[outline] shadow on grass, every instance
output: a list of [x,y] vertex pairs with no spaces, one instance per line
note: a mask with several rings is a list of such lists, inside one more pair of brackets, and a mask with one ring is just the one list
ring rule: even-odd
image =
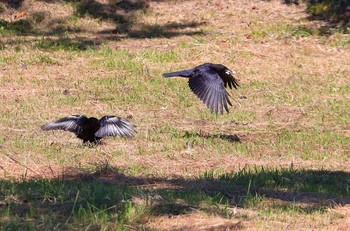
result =
[[230,142],[241,142],[240,138],[235,134],[213,134],[205,133],[199,132],[201,133],[195,133],[186,131],[185,135],[182,137],[187,138],[191,138],[198,137],[208,139],[219,139],[224,140]]
[[24,1],[25,0],[2,0],[2,3],[6,4],[10,7],[16,9],[20,8],[22,5]]
[[19,181],[0,180],[0,212],[1,216],[0,223],[1,229],[26,229],[40,226],[44,229],[85,229],[89,227],[94,227],[98,230],[103,228],[116,229],[126,227],[140,228],[148,218],[159,216],[172,216],[191,213],[197,211],[228,218],[235,216],[230,209],[236,207],[260,209],[264,208],[273,211],[292,212],[304,214],[323,213],[335,205],[350,203],[350,174],[342,171],[310,170],[300,170],[291,168],[269,169],[260,167],[243,169],[238,172],[223,174],[216,174],[209,172],[195,179],[140,177],[128,176],[116,169],[104,164],[93,173],[66,173],[56,179],[35,179]]
[[139,25],[140,29],[131,29],[128,27],[122,27],[118,29],[114,30],[108,30],[102,31],[98,34],[105,34],[122,33],[117,37],[122,38],[126,37],[135,38],[151,38],[162,37],[169,38],[178,36],[183,35],[200,35],[204,32],[197,31],[181,32],[180,29],[191,28],[195,28],[205,24],[204,23],[192,22],[187,23],[170,23],[163,25]]
[[14,31],[18,34],[34,33],[34,28],[32,23],[28,20],[21,20],[12,22],[8,22],[0,19],[0,25],[1,31]]
[[319,35],[330,35],[336,29],[337,32],[350,33],[349,27],[350,19],[350,0],[283,0],[284,3],[289,5],[294,4],[299,5],[301,1],[306,3],[307,9],[306,9],[310,16],[306,19],[311,20],[315,20],[324,21],[325,25],[319,28]]
[[[79,27],[69,26],[68,21],[78,18],[83,18],[87,16],[103,21],[111,23],[115,25],[115,29],[109,29],[103,30],[91,36],[82,37],[76,36],[72,39],[72,43],[77,43],[79,47],[92,46],[100,44],[106,40],[118,40],[124,38],[137,38],[141,39],[146,38],[164,37],[169,38],[181,35],[199,35],[204,33],[200,30],[196,29],[204,23],[192,22],[159,24],[148,24],[142,23],[137,19],[141,12],[146,13],[149,7],[149,1],[145,0],[97,1],[99,0],[39,0],[48,4],[52,3],[71,4],[74,8],[74,14],[58,20],[54,20],[50,19],[50,14],[43,12],[35,12],[29,13],[17,20],[8,21],[0,18],[0,35],[8,33],[16,35],[27,36],[33,36],[39,38],[46,36],[57,36],[56,42],[59,43],[62,38],[66,39],[67,33],[73,34],[81,32],[88,32],[87,28],[83,29]],[[22,1],[17,1],[16,5],[10,1],[5,1],[6,7],[17,9],[21,7]],[[50,21],[44,30],[38,25],[44,21]],[[154,2],[162,2],[159,0],[154,0]]]

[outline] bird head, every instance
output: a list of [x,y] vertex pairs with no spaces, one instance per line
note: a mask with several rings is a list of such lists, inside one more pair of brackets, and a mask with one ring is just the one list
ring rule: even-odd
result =
[[228,69],[226,69],[225,72],[227,75],[232,75],[230,76],[236,75],[236,72],[232,70]]

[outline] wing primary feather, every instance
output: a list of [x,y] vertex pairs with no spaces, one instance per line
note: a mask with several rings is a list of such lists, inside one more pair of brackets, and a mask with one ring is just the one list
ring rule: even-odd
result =
[[210,92],[211,92],[209,100],[209,106],[211,113],[213,113],[215,109],[215,103],[216,93],[215,89],[210,88]]
[[84,123],[87,118],[86,116],[82,115],[71,115],[73,116],[68,116],[41,126],[42,129],[45,130],[63,130],[72,132],[76,134],[79,134],[82,128],[83,123]]
[[224,85],[222,83],[221,87],[222,85],[221,89],[218,89],[217,96],[217,114],[218,114],[220,110],[221,115],[222,113],[222,105],[223,107],[222,102],[222,90],[224,89]]
[[209,86],[206,86],[205,102],[206,106],[210,109],[211,109],[211,102],[212,92]]
[[227,86],[227,84],[229,88],[232,89],[232,86],[230,78],[228,78],[227,80],[226,78],[225,85],[225,89]]
[[223,103],[226,111],[229,112],[228,106],[227,103],[227,96],[226,91],[223,95]]
[[204,85],[203,86],[203,91],[201,95],[201,96],[200,100],[201,99],[203,103],[207,105],[208,101],[209,90],[208,86]]
[[200,87],[199,85],[196,91],[197,92],[193,92],[197,95],[198,98],[202,100],[204,95],[205,89],[206,88],[202,85],[200,85]]
[[219,95],[220,92],[215,89],[215,94],[214,103],[215,113],[217,116],[218,112],[219,101],[220,93]]
[[[199,76],[195,76],[189,79],[189,85],[194,94],[196,94],[199,99],[205,103],[206,102],[205,98],[206,98],[207,87],[206,87],[205,83],[202,82],[200,78],[197,77]],[[198,88],[195,88],[195,86],[198,86]],[[195,89],[197,90],[194,90]]]
[[220,92],[220,98],[219,103],[220,101],[220,108],[219,106],[220,112],[220,114],[223,114],[223,94],[224,93]]
[[231,107],[232,105],[232,104],[229,99],[228,94],[226,92],[226,98],[227,102]]
[[114,116],[111,116],[107,117],[102,117],[100,120],[101,127],[100,128],[95,134],[95,136],[99,137],[110,136],[116,136],[127,137],[131,138],[134,136],[133,133],[136,133],[135,126],[133,125],[128,121],[122,118]]
[[235,89],[238,89],[236,88],[240,86],[237,79],[233,78],[232,82]]
[[193,90],[191,91],[197,95],[200,88],[200,87],[197,83],[193,83],[195,84],[190,85],[190,89]]

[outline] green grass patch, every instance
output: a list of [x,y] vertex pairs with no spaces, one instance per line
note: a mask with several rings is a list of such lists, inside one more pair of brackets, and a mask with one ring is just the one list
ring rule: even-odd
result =
[[43,38],[40,40],[34,42],[33,45],[36,48],[41,50],[58,51],[62,50],[67,51],[85,51],[91,49],[93,49],[93,42],[87,41],[80,41],[62,37],[56,40],[51,39]]
[[145,50],[144,52],[143,50],[142,56],[149,61],[155,63],[163,63],[172,62],[176,62],[178,59],[176,52],[172,50],[170,51],[161,51],[149,50]]

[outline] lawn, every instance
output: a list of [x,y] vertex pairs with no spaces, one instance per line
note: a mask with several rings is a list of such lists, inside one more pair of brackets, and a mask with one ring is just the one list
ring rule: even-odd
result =
[[[187,1],[179,0],[128,0],[46,1],[40,0],[6,1],[0,3],[0,163],[0,230],[318,230],[346,230],[350,225],[350,78],[350,26],[341,1],[318,1],[196,0]],[[161,73],[194,67],[205,62],[221,63],[236,71],[240,86],[238,90],[229,90],[233,105],[228,114],[213,116],[203,103],[190,91],[186,78],[163,78]],[[114,115],[126,118],[137,126],[138,134],[132,139],[109,137],[96,147],[85,146],[72,133],[61,131],[42,131],[41,125],[72,114],[83,114],[100,118],[105,115]]]

